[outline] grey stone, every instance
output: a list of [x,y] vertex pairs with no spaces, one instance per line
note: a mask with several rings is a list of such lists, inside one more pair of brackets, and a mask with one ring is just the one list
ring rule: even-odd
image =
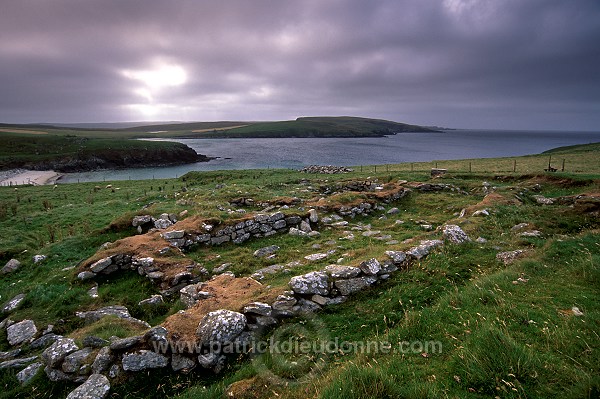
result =
[[286,217],[285,216],[282,212],[277,212],[269,216],[269,221],[274,223],[275,222],[282,220]]
[[357,267],[348,266],[344,266],[332,264],[327,266],[324,271],[334,279],[341,279],[352,278],[357,277],[361,273],[361,269]]
[[318,261],[324,259],[328,257],[328,254],[326,253],[315,253],[317,254],[313,254],[305,256],[304,259],[308,260],[309,261]]
[[84,348],[74,352],[66,356],[65,357],[62,363],[62,371],[66,373],[75,373],[85,364],[91,363],[90,355],[92,354],[92,348]]
[[37,264],[46,260],[47,258],[47,256],[45,255],[34,255],[32,259],[34,264]]
[[407,257],[405,252],[401,251],[386,251],[385,254],[389,256],[394,263],[394,264],[398,265],[403,264],[406,260]]
[[54,368],[59,365],[64,359],[68,355],[78,350],[79,349],[74,340],[70,338],[61,337],[55,341],[52,345],[42,352],[41,356],[46,365],[51,368]]
[[67,399],[102,399],[106,398],[110,389],[110,383],[107,377],[103,375],[99,374],[92,374],[85,382],[70,393],[67,397]]
[[394,207],[390,209],[387,212],[387,214],[391,215],[394,214],[398,214],[400,212],[398,208],[396,207]]
[[271,305],[265,303],[259,302],[254,302],[247,304],[243,309],[243,313],[248,313],[260,315],[265,316],[271,316],[272,312],[272,308]]
[[18,260],[14,259],[10,259],[0,271],[0,274],[6,274],[11,273],[19,269],[21,265],[21,264]]
[[430,251],[439,246],[443,245],[443,242],[440,240],[422,240],[419,245],[411,248],[406,252],[406,254],[417,259],[420,259],[428,255]]
[[445,240],[455,244],[461,244],[472,241],[467,234],[457,225],[445,225],[443,228],[442,236]]
[[244,330],[247,322],[246,317],[241,313],[236,312],[224,309],[220,309],[209,313],[203,317],[198,326],[196,333],[200,345],[204,345],[214,343],[223,343],[230,342]]
[[82,378],[82,383],[85,379],[85,377],[78,377],[74,375],[65,373],[61,370],[53,368],[47,365],[44,369],[46,375],[50,381],[54,382],[69,381],[73,381],[78,378]]
[[289,235],[296,236],[307,236],[308,234],[304,231],[298,229],[294,227],[291,227],[289,231]]
[[173,225],[173,224],[170,220],[161,218],[154,221],[154,224],[155,228],[160,229],[165,229]]
[[285,220],[278,220],[273,224],[273,228],[277,230],[280,230],[286,227],[287,223],[286,224]]
[[533,195],[532,197],[538,204],[543,205],[550,205],[554,204],[554,200],[547,198],[542,195]]
[[268,255],[270,255],[276,252],[280,249],[280,247],[275,245],[272,245],[267,247],[261,248],[255,251],[254,254],[255,257],[264,257]]
[[58,339],[62,337],[62,336],[51,333],[43,335],[42,336],[34,340],[30,345],[31,349],[36,349],[45,348],[52,344]]
[[329,302],[329,298],[316,294],[310,298],[312,302],[313,302],[321,306],[326,306]]
[[473,213],[472,216],[477,217],[483,217],[491,215],[487,209],[482,209],[484,210],[478,210]]
[[267,274],[268,275],[275,274],[280,271],[284,269],[284,266],[279,264],[274,264],[276,265],[271,265],[264,268],[258,270],[250,276],[254,279],[259,280],[263,280]]
[[7,328],[7,339],[10,345],[14,346],[30,340],[34,337],[37,332],[37,328],[32,320],[23,320],[23,321],[16,323],[12,325]]
[[21,349],[15,349],[13,350],[4,352],[0,352],[0,360],[3,360],[12,359],[16,357],[21,353]]
[[391,260],[387,260],[381,265],[381,269],[378,274],[381,278],[382,275],[389,275],[389,274],[398,270],[398,268],[395,263]]
[[185,287],[180,290],[180,298],[183,303],[189,308],[195,305],[199,300],[208,298],[213,295],[205,291],[201,291],[204,286],[204,283],[198,283],[196,284],[192,284]]
[[142,336],[132,336],[134,337],[130,337],[114,340],[116,341],[111,342],[109,348],[113,351],[123,350],[128,349],[134,346],[139,344],[142,340]]
[[317,223],[319,220],[318,212],[314,209],[309,209],[308,213],[309,215],[309,219],[311,223]]
[[184,238],[185,232],[184,230],[172,230],[174,231],[170,231],[162,233],[163,238],[167,240],[178,239]]
[[171,366],[173,371],[186,371],[190,370],[195,367],[196,363],[194,359],[181,355],[182,354],[173,353],[171,359]]
[[140,350],[139,352],[133,353],[128,353],[123,356],[122,363],[123,370],[128,371],[140,371],[148,369],[162,368],[168,366],[168,358],[155,352],[147,350]]
[[363,277],[354,278],[350,279],[338,280],[335,283],[335,287],[339,290],[342,295],[346,296],[360,291],[370,286],[376,282],[377,278],[373,276],[367,276]]
[[516,231],[521,230],[530,226],[529,225],[528,223],[521,223],[516,225],[511,228],[511,231]]
[[211,244],[214,245],[220,245],[231,240],[231,237],[227,235],[221,235],[223,236],[212,237],[211,240]]
[[541,231],[537,230],[534,230],[530,231],[526,231],[519,234],[520,237],[541,237],[542,235]]
[[149,215],[143,215],[139,216],[135,216],[132,221],[132,226],[134,227],[138,227],[147,224],[152,223],[153,218]]
[[218,354],[213,352],[210,352],[206,354],[199,354],[198,359],[199,365],[203,367],[204,368],[209,369],[215,367],[217,364],[219,359],[219,355]]
[[84,272],[80,272],[77,276],[77,278],[83,281],[91,279],[96,277],[96,273],[89,271],[82,271]]
[[0,370],[2,369],[15,368],[20,368],[38,359],[37,355],[31,357],[14,359],[10,360],[7,360],[0,363]]
[[298,294],[313,294],[326,295],[329,293],[328,280],[327,274],[323,272],[311,272],[303,275],[292,277],[289,283],[290,286],[293,291]]
[[381,265],[377,259],[373,258],[370,259],[362,262],[359,266],[360,269],[364,274],[369,275],[376,275],[381,269]]
[[92,369],[93,373],[102,373],[106,371],[114,360],[114,356],[112,352],[107,345],[99,350],[92,364]]
[[18,308],[25,298],[25,294],[18,294],[9,301],[3,305],[2,310],[1,308],[0,312],[4,314],[9,313],[13,311]]
[[42,363],[37,362],[31,364],[16,374],[17,380],[23,385],[27,384],[38,372],[43,365]]
[[121,369],[119,365],[117,364],[113,364],[110,368],[108,373],[110,378],[114,379],[118,377],[121,373]]
[[157,306],[163,304],[164,302],[162,295],[156,294],[157,295],[153,295],[149,298],[143,300],[138,303],[138,306]]
[[314,302],[313,301],[302,298],[300,298],[297,305],[292,309],[296,312],[301,314],[312,313],[316,312],[321,309],[321,306]]
[[103,271],[105,269],[112,264],[112,259],[111,257],[107,257],[97,261],[90,266],[90,270],[95,273],[99,273]]

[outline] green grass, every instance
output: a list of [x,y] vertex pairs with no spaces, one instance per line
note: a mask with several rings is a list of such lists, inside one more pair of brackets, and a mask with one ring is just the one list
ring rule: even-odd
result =
[[[329,335],[340,340],[389,342],[395,349],[401,341],[437,341],[444,350],[424,356],[422,351],[399,353],[336,353],[328,358],[324,368],[302,384],[278,384],[265,378],[248,358],[234,359],[223,375],[213,376],[200,370],[178,376],[167,371],[137,374],[132,380],[113,382],[112,397],[142,398],[157,395],[185,398],[221,398],[233,382],[246,387],[242,397],[321,398],[459,398],[499,397],[504,398],[597,397],[600,392],[600,305],[600,223],[597,215],[580,213],[565,205],[540,206],[531,195],[559,196],[599,191],[598,174],[526,175],[508,173],[497,179],[493,160],[480,160],[483,172],[452,172],[434,182],[449,183],[471,194],[448,191],[413,194],[368,216],[357,216],[346,228],[320,228],[321,236],[313,239],[281,235],[250,241],[241,246],[199,247],[186,256],[210,270],[227,262],[237,276],[250,276],[257,268],[299,260],[303,263],[289,272],[269,276],[262,283],[284,290],[291,276],[319,269],[342,258],[341,264],[354,265],[373,256],[383,261],[387,249],[405,249],[426,238],[440,238],[440,232],[422,230],[422,220],[437,226],[457,222],[473,238],[484,236],[489,242],[444,246],[406,270],[397,272],[387,281],[352,297],[347,303],[326,308],[315,316]],[[81,339],[87,334],[126,336],[140,333],[119,321],[108,320],[85,326],[74,312],[110,305],[126,304],[133,316],[156,325],[183,307],[175,298],[155,309],[141,308],[136,303],[160,290],[133,271],[99,281],[99,298],[92,298],[86,293],[94,284],[77,282],[75,266],[95,253],[101,245],[136,233],[129,223],[135,214],[187,213],[225,222],[243,216],[227,201],[246,196],[259,203],[278,197],[296,197],[308,201],[323,196],[322,188],[344,180],[376,179],[380,182],[429,179],[422,170],[410,172],[405,165],[395,165],[399,170],[382,167],[340,175],[310,175],[284,170],[194,172],[175,180],[108,182],[98,188],[92,183],[36,187],[0,188],[0,230],[0,263],[14,257],[24,262],[20,271],[0,277],[1,302],[26,292],[26,302],[9,316],[12,320],[34,319],[39,329],[53,323],[57,332]],[[30,387],[21,388],[14,377],[15,371],[1,371],[2,397],[63,397],[75,386],[52,384],[39,375]],[[516,194],[524,200],[521,206],[489,205],[490,217],[456,219],[461,210],[483,200],[482,181],[493,183],[497,193],[511,199]],[[507,267],[495,258],[498,251],[528,249],[527,257]],[[543,238],[521,238],[510,227],[524,221],[543,232]],[[401,242],[407,238],[414,241],[390,246],[372,236],[362,236],[366,225]],[[274,259],[257,259],[252,252],[269,244],[282,247]],[[337,253],[319,262],[304,262],[304,255],[335,249]],[[49,255],[46,261],[35,266],[30,257],[38,253]],[[519,157],[519,164],[541,161],[544,157]],[[337,200],[353,201],[362,195],[344,193]],[[10,350],[4,334],[0,334],[0,350]],[[577,318],[568,312],[575,305],[585,314]],[[263,206],[244,207],[245,212],[260,212]],[[399,214],[386,215],[387,208],[399,207]],[[299,370],[279,370],[291,378]],[[350,232],[355,240],[339,240]],[[297,206],[283,212],[304,212]]]

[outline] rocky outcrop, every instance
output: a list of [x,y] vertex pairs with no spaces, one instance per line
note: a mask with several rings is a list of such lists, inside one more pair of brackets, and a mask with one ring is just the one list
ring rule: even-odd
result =
[[442,235],[443,239],[452,243],[457,244],[461,244],[472,241],[468,236],[459,226],[455,225],[444,225],[442,231]]

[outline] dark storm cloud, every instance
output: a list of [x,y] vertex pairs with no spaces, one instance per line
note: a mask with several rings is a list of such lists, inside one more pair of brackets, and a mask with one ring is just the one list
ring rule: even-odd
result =
[[0,18],[0,122],[64,121],[181,120],[259,120],[292,118],[302,115],[361,115],[415,123],[473,127],[597,129],[600,124],[600,3],[595,0],[545,0],[333,1],[128,1],[23,0],[3,3]]

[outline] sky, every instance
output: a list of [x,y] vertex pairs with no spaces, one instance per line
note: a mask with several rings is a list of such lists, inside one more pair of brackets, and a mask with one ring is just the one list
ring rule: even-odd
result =
[[0,0],[0,123],[64,123],[146,121],[285,120],[303,116],[345,115],[371,117],[431,126],[486,129],[513,129],[600,130],[600,0],[131,0]]

